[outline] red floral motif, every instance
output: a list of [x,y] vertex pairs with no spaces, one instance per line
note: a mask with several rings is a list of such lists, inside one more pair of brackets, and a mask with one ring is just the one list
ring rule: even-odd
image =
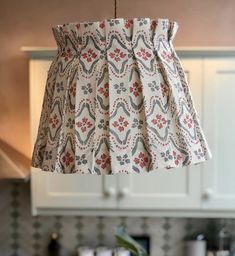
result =
[[178,154],[174,151],[173,150],[173,155],[175,162],[176,165],[179,165],[180,161],[182,158],[182,156]]
[[136,54],[141,58],[145,60],[148,60],[151,56],[151,54],[145,50],[145,49],[141,47],[140,52],[139,50]]
[[121,132],[125,130],[123,129],[128,126],[129,122],[128,124],[128,120],[127,122],[124,117],[120,116],[118,119],[118,121],[114,121],[113,124],[114,127],[119,128],[117,129]]
[[130,92],[134,94],[135,97],[139,96],[139,95],[142,91],[142,85],[137,82],[135,82],[134,81],[133,86],[130,87]]
[[187,114],[183,121],[186,126],[187,124],[188,128],[189,128],[193,127],[192,126],[193,121],[191,116]]
[[126,29],[130,28],[133,24],[133,20],[127,20],[126,19],[125,24]]
[[75,25],[78,30],[80,28],[80,24],[79,23]]
[[79,120],[76,124],[78,128],[79,127],[83,133],[84,132],[89,128],[92,127],[92,123],[87,119],[89,118],[83,117],[81,123]]
[[105,96],[106,99],[109,95],[109,83],[105,83],[102,88],[101,86],[98,90],[98,92],[99,92]]
[[76,92],[76,83],[74,83],[70,86],[69,90],[70,94],[74,96],[75,98]]
[[103,153],[99,159],[96,159],[96,164],[98,165],[103,169],[104,169],[109,165],[111,161],[110,160],[110,156],[107,155]]
[[89,49],[88,50],[88,51],[82,54],[82,57],[88,61],[86,62],[90,62],[94,59],[96,59],[97,55],[91,48]]
[[62,160],[65,165],[67,166],[71,165],[69,164],[72,163],[74,160],[73,156],[68,152],[65,152],[67,153],[63,156]]
[[105,27],[105,23],[103,22],[102,21],[99,25],[99,27],[103,29]]
[[125,58],[126,54],[123,53],[123,51],[122,53],[120,49],[116,48],[114,51],[114,52],[109,53],[109,56],[117,62],[121,61],[121,59]]
[[50,117],[49,122],[51,124],[52,128],[56,128],[57,124],[58,126],[59,121],[58,117],[55,113],[54,116]]
[[141,168],[145,167],[148,163],[148,157],[142,152],[140,152],[138,156],[139,157],[134,158],[134,160],[135,164],[139,165]]
[[158,114],[157,113],[156,118],[155,118],[151,121],[155,126],[156,124],[159,129],[163,128],[164,124],[165,126],[167,122],[165,118],[163,117],[161,116],[163,115]]
[[161,54],[162,57],[165,61],[170,62],[173,58],[171,54],[172,53],[167,53],[164,49],[163,52]]
[[169,89],[166,83],[160,83],[162,93],[163,97],[166,96],[170,95],[169,94]]
[[64,59],[66,62],[73,56],[73,54],[70,48],[69,48],[66,50],[64,49],[61,55]]

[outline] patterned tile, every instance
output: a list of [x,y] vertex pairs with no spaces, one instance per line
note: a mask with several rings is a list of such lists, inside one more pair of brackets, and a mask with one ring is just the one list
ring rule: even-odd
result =
[[170,242],[171,237],[170,234],[170,230],[172,226],[171,225],[170,220],[169,218],[165,218],[165,219],[164,223],[162,227],[164,231],[163,240],[164,241],[162,247],[161,246],[163,253],[164,256],[169,256],[169,250],[171,249]]
[[[119,225],[123,225],[129,233],[135,235],[146,234],[150,236],[151,240],[151,256],[181,256],[183,252],[183,240],[185,236],[203,228],[209,220],[205,219],[149,218],[139,217],[105,217],[101,216],[95,217],[67,216],[48,216],[32,217],[30,205],[30,187],[29,183],[24,183],[2,182],[0,188],[0,248],[1,256],[23,256],[27,255],[34,256],[42,256],[47,255],[47,248],[50,238],[51,232],[57,232],[60,238],[60,242],[63,248],[64,252],[70,255],[76,255],[77,247],[83,245],[93,246],[104,245],[111,247],[116,245],[115,236],[115,227]],[[235,228],[235,220],[229,220],[230,226]]]

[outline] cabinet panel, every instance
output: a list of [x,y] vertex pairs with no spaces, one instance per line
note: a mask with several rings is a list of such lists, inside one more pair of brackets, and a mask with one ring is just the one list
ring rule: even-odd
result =
[[[200,209],[202,203],[203,209],[235,210],[235,187],[233,183],[235,179],[235,173],[233,169],[233,158],[235,147],[235,137],[233,133],[235,129],[235,104],[233,104],[235,95],[235,58],[209,58],[204,60],[201,58],[185,59],[181,61],[188,78],[194,101],[213,155],[213,159],[197,166],[168,170],[159,170],[143,175],[121,175],[107,177],[79,175],[74,174],[66,175],[46,173],[33,168],[32,175],[32,193],[34,214],[39,209],[47,208],[112,209],[136,209],[146,210],[151,209]],[[30,60],[30,77],[31,135],[33,144],[36,136],[41,109],[45,83],[48,70],[51,60]],[[201,202],[201,191],[203,191],[204,198]],[[201,178],[203,182],[203,188],[201,188]],[[118,197],[114,194],[119,191]]]
[[[33,213],[51,213],[55,214],[55,210],[62,209],[64,213],[68,214],[74,210],[105,209],[112,209],[107,214],[119,209],[119,214],[123,212],[127,215],[135,212],[158,213],[162,210],[172,214],[179,212],[185,216],[190,212],[193,217],[199,214],[209,216],[224,213],[232,215],[235,209],[235,188],[234,184],[235,176],[233,161],[235,150],[235,138],[234,134],[235,126],[235,106],[234,102],[235,94],[235,58],[230,57],[222,58],[195,56],[195,53],[192,58],[182,57],[182,64],[187,75],[195,104],[213,156],[211,160],[196,166],[167,170],[159,170],[141,175],[135,174],[130,175],[98,176],[70,174],[68,175],[48,173],[32,168],[32,177],[31,181]],[[32,146],[36,137],[38,126],[47,74],[51,60],[39,59],[30,59],[30,98],[31,130]],[[169,208],[176,211],[168,211]]]
[[235,152],[235,137],[234,133],[235,129],[235,105],[234,101],[235,97],[235,58],[220,58],[216,59],[209,59],[205,60],[205,71],[204,94],[204,122],[205,130],[211,150],[212,150],[213,158],[204,164],[203,177],[204,185],[203,183],[204,195],[203,208],[208,209],[235,209],[235,174],[233,161]]
[[[143,175],[134,174],[126,176],[119,175],[119,208],[122,209],[199,209],[201,204],[201,165],[165,170],[159,169]],[[196,107],[199,116],[201,117],[202,78],[202,59],[185,59],[181,61],[185,70],[190,86]]]
[[44,209],[51,209],[55,208],[60,209],[96,209],[98,208],[103,209],[112,208],[116,208],[116,200],[113,200],[112,193],[115,193],[116,184],[116,180],[114,176],[106,177],[91,175],[61,174],[49,173],[43,172],[39,170],[33,170],[32,175],[32,181],[33,209],[33,213],[36,214],[38,210],[40,211]]
[[[33,213],[35,214],[43,209],[50,208],[56,208],[61,209],[65,208],[70,209],[87,208],[85,209],[104,208],[116,208],[117,202],[113,197],[116,191],[116,185],[117,181],[114,176],[105,177],[92,175],[88,175],[66,174],[67,175],[44,172],[35,168],[32,168],[31,180]],[[51,62],[50,60],[30,60],[30,96],[31,118],[31,136],[32,146],[34,143],[36,138],[41,111],[42,103],[47,76],[47,72]]]

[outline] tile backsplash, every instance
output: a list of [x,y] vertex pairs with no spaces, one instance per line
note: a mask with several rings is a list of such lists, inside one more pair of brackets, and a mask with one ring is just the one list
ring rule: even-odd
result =
[[76,255],[76,248],[81,245],[88,245],[93,246],[106,245],[111,247],[115,246],[114,230],[116,226],[121,224],[125,226],[128,233],[135,235],[148,234],[151,239],[151,256],[183,256],[183,238],[195,230],[200,230],[200,227],[204,227],[208,221],[207,219],[164,218],[124,217],[106,217],[102,216],[92,217],[70,216],[43,216],[35,217],[31,216],[30,201],[30,183],[1,182],[0,189],[0,256],[43,256],[47,255],[47,247],[50,237],[51,232],[56,231],[60,237],[60,242],[64,251],[71,255]]

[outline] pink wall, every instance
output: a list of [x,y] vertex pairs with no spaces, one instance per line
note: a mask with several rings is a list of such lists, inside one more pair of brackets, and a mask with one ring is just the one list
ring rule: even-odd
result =
[[[0,11],[0,76],[1,80],[0,85],[0,137],[12,145],[23,153],[30,155],[29,126],[28,60],[24,53],[20,52],[20,46],[55,46],[51,30],[51,26],[67,22],[90,20],[94,20],[113,17],[113,0],[42,0],[38,1],[34,0],[23,0],[19,1],[9,0],[1,0]],[[159,1],[155,0],[118,0],[118,17],[139,17],[166,18],[177,21],[180,26],[174,42],[176,46],[235,46],[235,31],[234,27],[235,21],[235,0],[180,0],[176,1],[170,0]]]

